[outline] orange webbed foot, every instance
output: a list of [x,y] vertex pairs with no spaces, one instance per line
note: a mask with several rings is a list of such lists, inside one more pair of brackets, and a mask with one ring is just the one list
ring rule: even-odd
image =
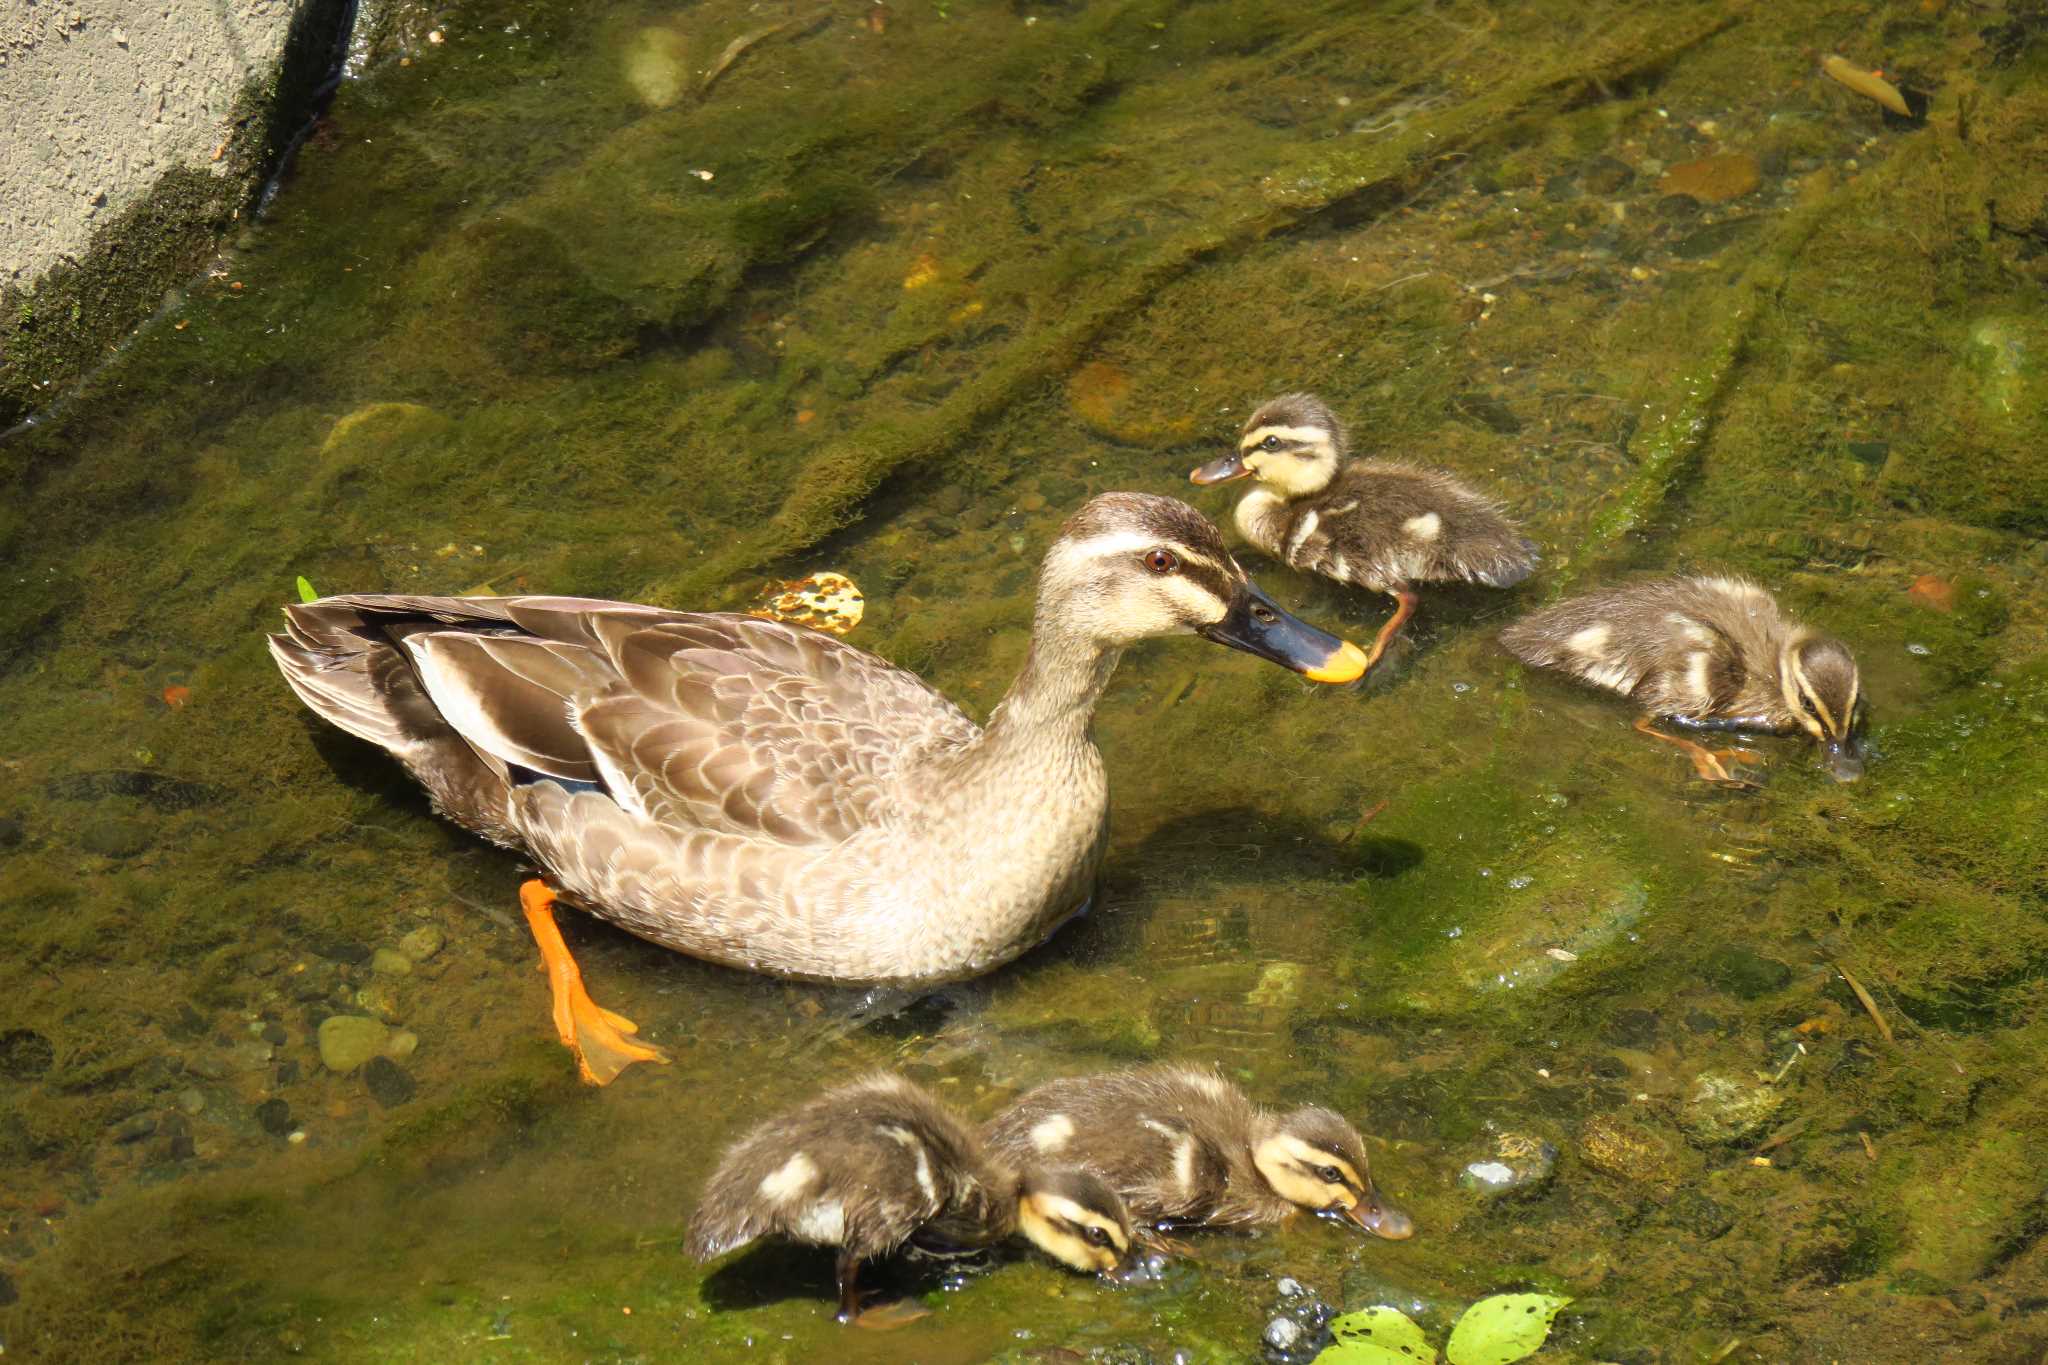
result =
[[561,1041],[576,1055],[580,1077],[592,1085],[607,1085],[629,1066],[641,1061],[665,1064],[670,1060],[662,1049],[630,1038],[638,1029],[632,1020],[598,1006],[584,989],[580,971],[561,936],[554,918],[555,893],[543,882],[536,878],[522,884],[519,898],[542,957],[542,966],[548,975],[553,1001],[553,1018]]

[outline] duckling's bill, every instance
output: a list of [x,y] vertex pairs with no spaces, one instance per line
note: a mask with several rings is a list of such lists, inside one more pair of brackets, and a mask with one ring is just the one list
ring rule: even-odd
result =
[[1364,675],[1368,656],[1358,646],[1310,625],[1288,613],[1247,579],[1240,583],[1223,619],[1199,630],[1204,637],[1282,665],[1314,681],[1325,683],[1350,683]]
[[1340,1217],[1375,1236],[1388,1240],[1404,1240],[1414,1235],[1415,1227],[1413,1220],[1404,1212],[1382,1201],[1376,1189],[1368,1187],[1365,1196],[1353,1204],[1341,1210]]
[[1232,481],[1249,475],[1252,471],[1244,462],[1240,452],[1234,450],[1191,471],[1190,480],[1199,485],[1208,485]]

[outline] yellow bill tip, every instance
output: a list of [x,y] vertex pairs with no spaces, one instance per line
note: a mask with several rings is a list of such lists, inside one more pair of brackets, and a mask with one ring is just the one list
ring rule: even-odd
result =
[[1368,655],[1354,643],[1344,640],[1339,648],[1321,664],[1304,672],[1307,678],[1322,683],[1340,684],[1355,681],[1365,673]]

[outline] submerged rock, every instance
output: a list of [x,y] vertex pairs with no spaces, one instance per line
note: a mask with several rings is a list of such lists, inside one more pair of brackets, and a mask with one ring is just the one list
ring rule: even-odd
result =
[[399,940],[398,949],[416,963],[427,961],[440,951],[445,942],[445,936],[439,928],[429,925],[410,931]]
[[1495,1138],[1487,1155],[1466,1165],[1459,1174],[1458,1181],[1463,1188],[1491,1196],[1536,1192],[1548,1185],[1554,1175],[1558,1154],[1557,1148],[1550,1143],[1526,1134],[1502,1133]]
[[1704,202],[1724,202],[1752,193],[1762,181],[1757,159],[1746,153],[1725,153],[1683,162],[1670,166],[1659,179],[1657,187],[1663,194],[1683,194]]
[[380,1106],[390,1108],[406,1103],[416,1095],[416,1084],[407,1072],[387,1056],[380,1055],[370,1059],[363,1067],[363,1078],[370,1093]]
[[1680,1109],[1679,1124],[1694,1141],[1709,1145],[1738,1142],[1762,1131],[1785,1101],[1783,1093],[1768,1085],[1748,1082],[1717,1073],[1701,1073]]
[[1578,1155],[1592,1169],[1625,1181],[1659,1190],[1669,1189],[1677,1183],[1679,1170],[1676,1158],[1660,1137],[1644,1128],[1606,1116],[1598,1116],[1587,1121],[1579,1134]]
[[379,1020],[363,1016],[337,1015],[324,1020],[318,1028],[318,1048],[323,1065],[330,1071],[344,1074],[355,1070],[383,1052],[389,1040],[389,1028]]

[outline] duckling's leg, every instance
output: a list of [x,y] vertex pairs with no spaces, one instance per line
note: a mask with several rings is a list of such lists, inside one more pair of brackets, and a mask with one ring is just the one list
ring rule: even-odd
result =
[[836,1260],[839,1300],[837,1320],[872,1330],[886,1330],[901,1326],[928,1315],[928,1309],[907,1300],[901,1300],[863,1311],[860,1306],[860,1293],[857,1286],[857,1273],[861,1262],[857,1255],[842,1248]]
[[1193,1244],[1172,1235],[1164,1229],[1140,1227],[1134,1230],[1136,1243],[1146,1251],[1174,1257],[1191,1257],[1194,1253]]
[[1691,740],[1666,734],[1653,728],[1649,716],[1639,716],[1633,727],[1641,733],[1681,748],[1691,759],[1699,777],[1719,785],[1740,788],[1754,788],[1758,783],[1731,775],[1724,765],[1724,759],[1740,762],[1753,757],[1740,750],[1711,750]]
[[606,1085],[628,1066],[639,1061],[666,1063],[670,1060],[661,1049],[626,1037],[638,1030],[633,1021],[597,1006],[585,991],[579,969],[562,938],[554,918],[555,893],[539,878],[523,882],[519,896],[529,925],[541,953],[553,996],[553,1017],[562,1042],[575,1053],[582,1080],[593,1085]]
[[1365,672],[1368,676],[1395,635],[1406,621],[1413,615],[1419,604],[1417,595],[1404,588],[1389,590],[1389,595],[1394,597],[1398,603],[1396,612],[1379,631],[1365,665]]

